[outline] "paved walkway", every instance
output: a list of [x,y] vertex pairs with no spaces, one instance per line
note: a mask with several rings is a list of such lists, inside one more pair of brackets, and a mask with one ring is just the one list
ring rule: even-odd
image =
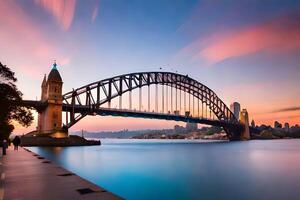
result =
[[11,146],[7,151],[7,155],[1,158],[0,173],[1,171],[0,192],[0,199],[11,200],[53,200],[60,199],[65,200],[78,199],[82,200],[99,199],[103,200],[120,199],[119,197],[93,184],[70,172],[31,152],[27,151],[20,147],[18,151],[14,151]]

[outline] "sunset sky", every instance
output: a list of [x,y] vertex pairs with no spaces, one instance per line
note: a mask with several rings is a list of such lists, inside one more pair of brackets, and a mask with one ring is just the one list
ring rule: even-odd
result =
[[[300,1],[254,0],[250,1],[244,0],[229,1],[207,0],[151,0],[147,1],[135,0],[21,0],[0,0],[0,61],[15,71],[18,79],[18,86],[24,94],[24,99],[40,99],[40,83],[44,75],[50,72],[53,60],[57,61],[59,70],[64,82],[63,93],[95,81],[121,74],[142,71],[159,71],[160,66],[165,71],[177,71],[182,74],[186,74],[211,88],[229,106],[232,101],[239,101],[242,107],[247,109],[251,118],[258,124],[272,124],[276,120],[293,124],[300,123]],[[71,131],[84,129],[90,131],[150,128],[170,128],[179,122],[125,118],[101,117],[86,117],[73,127]],[[17,125],[15,133],[25,133],[37,126],[35,121],[32,126],[26,129]]]

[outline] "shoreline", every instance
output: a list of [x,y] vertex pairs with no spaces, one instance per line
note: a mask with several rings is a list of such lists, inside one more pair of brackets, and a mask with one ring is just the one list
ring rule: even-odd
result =
[[[106,143],[103,141],[109,140],[113,140],[117,141],[117,140],[121,141],[124,140],[139,141],[172,141],[185,142],[183,141],[190,142],[219,142],[234,142],[236,141],[231,141],[227,139],[165,139],[153,138],[149,139],[139,138],[88,138],[88,137],[85,139],[101,139],[102,142],[101,145]],[[268,140],[295,140],[300,139],[300,138],[284,137],[286,138],[256,138],[248,140],[246,141],[251,141]]]
[[1,194],[4,199],[43,199],[47,200],[56,199],[109,199],[118,200],[122,198],[91,182],[68,170],[39,155],[24,147],[20,147],[18,151],[14,151],[11,145],[7,150],[7,155],[1,157],[1,177],[6,177],[1,180]]
[[77,136],[72,136],[61,138],[55,138],[48,136],[22,136],[21,139],[21,146],[25,147],[26,146],[30,147],[31,146],[46,146],[59,147],[78,146],[86,146],[101,145],[101,143],[100,139],[96,140],[88,140],[84,138]]

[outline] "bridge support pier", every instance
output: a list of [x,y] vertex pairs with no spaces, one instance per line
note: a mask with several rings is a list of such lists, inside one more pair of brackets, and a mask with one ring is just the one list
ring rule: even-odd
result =
[[241,134],[241,138],[239,139],[244,140],[250,140],[250,135],[249,122],[249,118],[248,113],[246,109],[243,109],[240,113],[240,123],[244,126],[242,131]]

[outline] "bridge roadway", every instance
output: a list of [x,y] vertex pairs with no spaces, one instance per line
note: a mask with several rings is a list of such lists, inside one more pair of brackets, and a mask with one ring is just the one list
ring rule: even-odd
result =
[[[167,120],[187,122],[205,124],[215,126],[223,127],[237,131],[239,131],[244,128],[240,123],[236,123],[224,120],[214,120],[205,118],[191,117],[186,116],[182,115],[177,115],[169,113],[162,113],[150,112],[135,110],[124,109],[110,108],[101,107],[95,108],[89,106],[83,105],[74,105],[74,106],[67,104],[62,104],[62,110],[66,112],[82,113],[86,113],[88,115],[114,116],[129,117],[141,118],[154,119]],[[35,108],[37,111],[45,109],[47,106],[47,102],[28,100],[23,100],[23,104],[27,106]]]
[[216,120],[209,119],[205,118],[191,117],[182,115],[178,115],[169,113],[160,113],[143,111],[135,110],[124,109],[110,108],[98,107],[100,108],[93,108],[86,106],[75,105],[73,109],[73,106],[67,104],[63,104],[62,106],[62,110],[68,112],[72,111],[75,113],[87,113],[87,115],[92,115],[111,116],[132,117],[137,118],[156,119],[165,120],[180,121],[185,122],[205,124],[215,126],[220,126],[232,129],[242,129],[243,127],[241,124],[237,123],[232,123],[228,121]]
[[69,199],[86,200],[98,199],[107,200],[117,200],[121,198],[102,188],[92,183],[61,167],[54,164],[42,157],[21,147],[18,151],[13,151],[13,147],[9,147],[5,156],[1,156],[0,161],[1,161],[0,166],[1,177],[0,182],[0,199],[31,200],[65,200]]

